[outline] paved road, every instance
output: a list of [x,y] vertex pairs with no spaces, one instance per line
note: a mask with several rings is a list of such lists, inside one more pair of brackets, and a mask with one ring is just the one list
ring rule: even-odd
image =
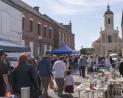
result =
[[[71,98],[71,97],[69,97],[67,94],[64,93],[64,95],[62,97],[58,97],[58,95],[57,94],[55,94],[53,90],[49,89],[48,94],[49,94],[49,96],[51,96],[51,98]],[[75,74],[73,75],[74,81],[75,82],[75,87],[78,86],[83,80],[79,75]],[[73,93],[73,98],[78,98],[78,92],[75,92]],[[82,93],[81,96],[82,98],[84,98],[84,95]],[[50,97],[49,98],[50,98]]]
[[[73,96],[74,97],[69,97],[68,95],[64,93],[63,96],[60,97],[56,94],[55,94],[53,90],[49,89],[48,92],[48,93],[50,97],[47,98],[79,98],[78,92],[77,91],[72,94]],[[75,87],[81,84],[81,82],[85,81],[85,77],[84,79],[81,77],[76,73],[73,74],[74,81],[74,85]],[[88,98],[87,95],[88,97],[88,94],[82,93],[81,91],[80,98],[87,98]],[[95,97],[93,98],[97,98],[97,94],[95,92]],[[89,98],[91,98],[90,97],[92,96],[89,95]],[[88,76],[87,73],[86,76]]]
[[[58,97],[54,92],[54,91],[49,89],[49,91],[48,92],[51,97],[52,98],[69,98],[67,94],[63,93],[65,94],[61,97]],[[79,85],[81,83],[82,79],[83,78],[81,78],[77,75],[73,75],[74,80],[75,84],[75,86]],[[75,92],[74,91],[73,98],[78,98],[78,94],[79,93]]]

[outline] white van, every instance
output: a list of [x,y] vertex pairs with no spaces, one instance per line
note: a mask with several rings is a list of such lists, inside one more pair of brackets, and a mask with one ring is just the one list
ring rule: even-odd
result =
[[118,61],[118,55],[116,53],[113,53],[109,54],[109,57],[111,57],[113,61]]
[[119,64],[119,59],[118,54],[114,53],[111,54],[109,54],[109,57],[111,57],[113,61],[113,62],[116,66],[117,68]]

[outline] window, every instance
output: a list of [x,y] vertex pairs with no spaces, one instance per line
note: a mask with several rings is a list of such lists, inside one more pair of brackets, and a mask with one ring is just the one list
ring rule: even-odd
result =
[[59,37],[60,35],[60,40],[63,41],[63,36],[62,32],[58,33],[60,34]]
[[69,43],[69,36],[67,34],[67,43]]
[[44,37],[46,37],[46,30],[47,28],[45,26],[43,31],[44,35],[43,33]]
[[59,32],[59,39],[61,42],[61,32]]
[[38,24],[38,35],[42,35],[40,33],[40,26],[42,25]]
[[64,43],[64,33],[62,33],[62,40]]
[[102,42],[105,43],[106,42],[106,38],[104,33],[102,33]]
[[22,17],[22,30],[24,30],[24,21],[25,21],[24,17]]
[[52,34],[51,36],[52,32],[52,29],[49,29],[49,37],[51,40]]
[[70,35],[69,38],[69,43],[71,43],[70,40]]
[[49,50],[49,45],[47,45],[47,50]]
[[108,18],[108,24],[110,24],[110,18]]
[[112,43],[112,39],[111,35],[108,35],[108,43]]
[[33,32],[33,20],[30,20],[29,22],[30,32]]
[[64,33],[64,42],[66,42],[66,35]]

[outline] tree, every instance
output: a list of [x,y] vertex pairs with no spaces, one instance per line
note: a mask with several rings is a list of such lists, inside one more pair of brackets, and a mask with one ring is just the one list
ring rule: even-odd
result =
[[86,53],[87,55],[87,52],[85,48],[82,48],[80,51],[80,53],[85,55]]
[[94,53],[94,49],[92,48],[82,48],[80,51],[81,54],[86,55],[90,55]]

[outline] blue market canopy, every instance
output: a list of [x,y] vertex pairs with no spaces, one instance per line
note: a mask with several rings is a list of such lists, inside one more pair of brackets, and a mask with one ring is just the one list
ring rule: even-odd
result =
[[25,52],[30,51],[30,48],[29,47],[25,47],[17,45],[7,41],[0,40],[0,49],[4,50],[6,52]]
[[50,53],[55,54],[74,54],[78,53],[78,52],[72,49],[66,45],[65,46],[54,50]]

